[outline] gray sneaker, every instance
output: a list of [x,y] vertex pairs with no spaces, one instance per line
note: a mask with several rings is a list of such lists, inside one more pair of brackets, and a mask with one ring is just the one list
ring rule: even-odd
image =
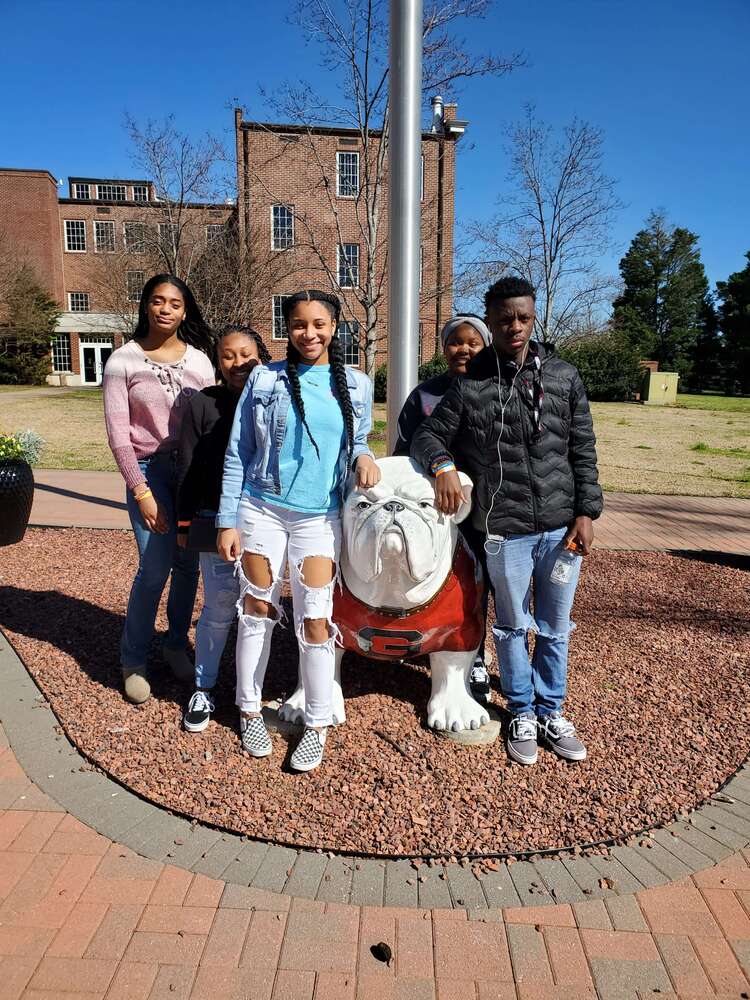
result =
[[318,730],[306,726],[301,739],[291,757],[290,765],[293,770],[300,772],[305,772],[315,769],[322,761],[327,732],[326,728]]
[[240,737],[242,748],[253,757],[258,758],[266,757],[272,753],[272,743],[261,715],[248,718],[240,714]]
[[586,748],[577,736],[574,725],[563,717],[559,711],[538,719],[538,725],[541,739],[546,746],[561,758],[570,761],[581,761],[586,759],[587,753]]
[[506,744],[508,754],[512,760],[524,765],[531,765],[537,762],[538,749],[537,744],[537,719],[532,713],[523,713],[512,717],[510,724]]

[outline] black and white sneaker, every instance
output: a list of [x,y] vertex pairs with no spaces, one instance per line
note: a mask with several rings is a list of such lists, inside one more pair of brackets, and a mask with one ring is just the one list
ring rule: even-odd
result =
[[290,760],[290,765],[293,770],[300,772],[306,772],[314,769],[322,762],[324,746],[326,741],[327,729],[318,730],[311,728],[306,728]]
[[586,759],[587,753],[585,746],[578,737],[574,726],[570,721],[565,719],[560,712],[555,712],[545,717],[539,718],[538,725],[540,737],[544,744],[558,756],[565,760],[578,762]]
[[491,694],[489,674],[481,657],[477,656],[472,667],[469,682],[472,696],[477,702],[488,705],[491,701]]
[[253,757],[260,758],[270,755],[272,751],[272,744],[262,716],[255,716],[250,718],[240,715],[240,735],[242,748]]
[[189,732],[200,732],[206,729],[209,723],[211,715],[215,710],[215,705],[208,692],[199,690],[192,695],[183,719],[184,729]]

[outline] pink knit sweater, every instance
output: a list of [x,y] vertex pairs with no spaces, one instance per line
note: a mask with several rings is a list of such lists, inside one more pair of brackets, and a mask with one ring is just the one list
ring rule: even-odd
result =
[[190,395],[216,382],[212,364],[205,354],[189,345],[180,361],[172,363],[159,363],[150,360],[136,341],[131,341],[112,353],[106,364],[103,379],[104,411],[109,444],[118,467],[128,487],[133,490],[145,482],[137,461],[155,453],[177,449],[181,423]]

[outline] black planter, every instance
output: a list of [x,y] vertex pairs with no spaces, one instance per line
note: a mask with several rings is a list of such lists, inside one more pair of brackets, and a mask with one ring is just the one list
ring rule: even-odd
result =
[[6,546],[19,542],[23,539],[31,513],[34,489],[34,481],[31,467],[27,462],[17,459],[0,459],[0,546]]

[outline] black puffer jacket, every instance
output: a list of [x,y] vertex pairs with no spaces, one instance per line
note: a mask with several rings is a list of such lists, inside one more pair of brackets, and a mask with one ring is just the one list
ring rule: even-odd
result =
[[[498,390],[498,360],[493,346],[483,349],[471,362],[465,377],[456,379],[438,406],[416,431],[409,454],[428,472],[449,456],[474,482],[472,521],[478,531],[501,535],[538,533],[566,526],[577,516],[599,517],[604,503],[598,478],[594,431],[588,401],[577,369],[538,344],[531,347],[539,353],[544,392],[540,434],[535,435],[531,392],[534,362],[529,360],[519,374],[505,410],[500,451],[502,458],[502,479],[497,447],[502,421]],[[500,363],[503,402],[507,401],[516,366]]]

